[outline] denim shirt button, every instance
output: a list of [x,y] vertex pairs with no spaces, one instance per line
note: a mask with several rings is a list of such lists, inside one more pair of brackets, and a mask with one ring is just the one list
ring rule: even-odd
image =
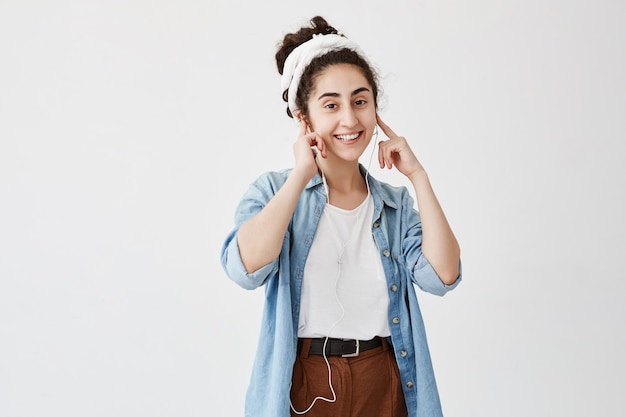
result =
[[414,385],[412,381],[408,381],[406,384],[406,385],[408,388],[412,388]]
[[380,225],[381,224],[377,221],[373,223],[373,227],[376,228],[378,228]]
[[389,257],[390,256],[390,252],[387,250],[386,249],[383,253],[383,254],[385,257]]
[[392,292],[396,292],[398,287],[396,286],[398,285],[392,284],[390,288]]
[[394,324],[398,324],[400,321],[401,320],[397,317],[394,317],[392,320],[392,321]]

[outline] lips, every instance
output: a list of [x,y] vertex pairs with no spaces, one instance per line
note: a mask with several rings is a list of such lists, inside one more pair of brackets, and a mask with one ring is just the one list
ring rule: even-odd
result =
[[334,137],[341,141],[346,142],[351,141],[358,138],[360,136],[361,132],[357,132],[357,133],[348,134],[336,135]]

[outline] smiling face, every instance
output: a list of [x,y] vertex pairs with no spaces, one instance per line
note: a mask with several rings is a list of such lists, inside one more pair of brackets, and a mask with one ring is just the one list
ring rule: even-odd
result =
[[357,161],[370,142],[376,122],[376,107],[372,87],[364,76],[359,68],[351,64],[337,64],[328,67],[316,76],[314,86],[308,100],[308,115],[306,119],[312,130],[322,137],[326,145],[329,156],[333,156],[345,161]]

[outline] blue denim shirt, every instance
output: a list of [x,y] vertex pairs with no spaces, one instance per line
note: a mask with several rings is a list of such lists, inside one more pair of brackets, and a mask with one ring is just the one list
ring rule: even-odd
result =
[[[259,342],[246,398],[245,415],[249,417],[290,417],[290,386],[297,345],[297,334],[303,273],[306,261],[326,200],[326,195],[319,175],[312,178],[303,191],[285,235],[279,257],[253,273],[247,273],[240,258],[236,236],[240,225],[263,209],[287,179],[290,170],[264,173],[251,185],[236,209],[235,226],[224,242],[221,255],[222,266],[230,278],[245,289],[253,289],[265,285],[265,301]],[[367,176],[374,201],[374,214],[371,223],[373,237],[379,250],[388,285],[389,303],[388,317],[393,347],[398,365],[407,408],[411,417],[433,417],[443,415],[427,343],[426,334],[413,283],[423,290],[438,295],[443,295],[460,283],[461,276],[450,286],[443,284],[421,250],[422,233],[420,219],[412,198],[405,187],[394,187]]]

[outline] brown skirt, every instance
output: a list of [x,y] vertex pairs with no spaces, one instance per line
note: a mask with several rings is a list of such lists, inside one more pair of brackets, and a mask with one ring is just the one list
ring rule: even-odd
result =
[[[322,355],[310,355],[308,349],[311,344],[305,342],[302,351],[297,355],[293,370],[291,393],[291,417],[302,415],[310,417],[408,417],[401,385],[399,372],[392,349],[383,338],[382,346],[362,352],[358,357],[345,358],[340,356],[331,356],[327,358],[330,364],[332,385],[336,395],[332,393],[329,382],[329,373],[327,365]],[[321,399],[314,400],[317,396],[330,400],[335,399],[334,403]],[[313,402],[315,402],[306,414],[299,414],[309,408]],[[295,414],[294,409],[300,412]]]

